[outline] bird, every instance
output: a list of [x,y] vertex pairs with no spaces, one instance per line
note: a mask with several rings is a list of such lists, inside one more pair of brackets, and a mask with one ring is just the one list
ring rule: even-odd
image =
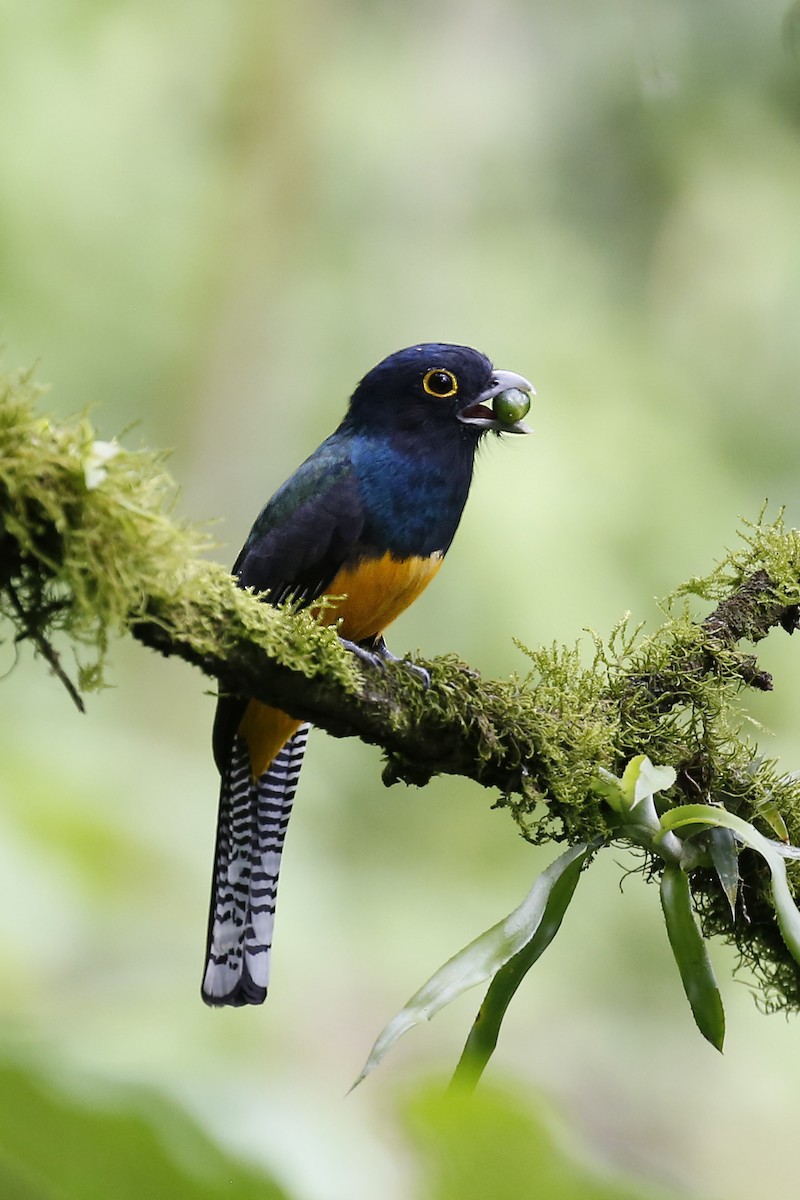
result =
[[[238,584],[272,605],[314,606],[325,595],[338,599],[321,607],[319,620],[336,624],[344,644],[372,664],[393,658],[384,641],[384,629],[415,600],[439,570],[456,532],[471,484],[476,448],[486,432],[530,433],[522,419],[534,389],[522,375],[496,369],[485,355],[465,345],[433,342],[410,346],[388,356],[364,376],[353,392],[343,421],[278,489],[258,515],[232,570]],[[283,846],[310,725],[248,696],[220,694],[212,732],[214,757],[220,776],[220,794],[202,999],[212,1007],[262,1004],[268,991],[276,896]]]

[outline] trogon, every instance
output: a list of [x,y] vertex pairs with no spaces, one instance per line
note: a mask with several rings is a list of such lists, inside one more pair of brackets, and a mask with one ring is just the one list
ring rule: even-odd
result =
[[[439,569],[457,529],[471,483],[476,448],[486,431],[529,432],[520,420],[499,419],[498,399],[505,395],[527,398],[533,387],[520,375],[494,369],[488,358],[469,347],[430,342],[403,349],[381,362],[358,383],[343,421],[279,489],[258,516],[232,570],[239,583],[275,606],[289,600],[307,607],[327,594],[341,599],[323,609],[320,620],[338,623],[339,636],[367,653],[387,657],[383,631],[420,594]],[[267,992],[280,860],[309,725],[247,696],[221,695],[216,712],[213,743],[221,784],[203,999],[214,1006],[262,1003]]]

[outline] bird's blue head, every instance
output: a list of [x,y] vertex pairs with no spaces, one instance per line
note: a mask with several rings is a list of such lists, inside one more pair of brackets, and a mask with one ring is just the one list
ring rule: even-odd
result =
[[523,393],[533,392],[533,387],[523,377],[510,372],[496,370],[486,356],[466,346],[443,343],[425,343],[401,350],[384,359],[362,379],[351,398],[346,423],[364,431],[417,434],[448,428],[464,439],[476,443],[487,430],[519,433],[530,432],[522,422],[502,423],[491,408],[493,398],[513,387]]

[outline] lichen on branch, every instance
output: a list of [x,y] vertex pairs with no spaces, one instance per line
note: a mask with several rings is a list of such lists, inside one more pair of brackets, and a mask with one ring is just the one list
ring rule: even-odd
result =
[[[466,776],[491,789],[495,806],[507,809],[529,841],[611,839],[607,807],[596,791],[601,768],[618,774],[637,753],[676,768],[677,782],[665,802],[721,804],[773,837],[785,835],[800,844],[800,785],[761,756],[742,731],[741,690],[772,687],[751,648],[773,629],[794,630],[800,602],[800,535],[778,519],[745,526],[738,546],[706,577],[680,586],[665,605],[663,625],[648,636],[622,622],[607,638],[597,637],[588,662],[581,646],[522,649],[530,662],[526,671],[508,680],[485,681],[453,655],[429,662],[430,688],[401,664],[374,671],[352,660],[333,630],[306,612],[272,607],[238,588],[229,573],[206,558],[210,543],[205,533],[170,516],[175,490],[161,455],[98,440],[87,418],[59,424],[37,413],[41,392],[25,374],[0,378],[0,612],[20,640],[28,638],[65,681],[62,646],[69,646],[77,666],[76,694],[101,686],[111,638],[128,632],[155,651],[182,658],[218,681],[221,689],[255,696],[340,736],[357,736],[384,748],[387,779],[422,784],[439,772]],[[734,919],[713,871],[693,870],[690,883],[707,932],[731,938],[764,983],[768,1003],[787,1009],[800,1008],[800,977],[779,936],[763,870],[746,851],[741,857],[743,902]],[[788,869],[797,896],[798,865]],[[656,875],[660,865],[649,858],[644,869]]]

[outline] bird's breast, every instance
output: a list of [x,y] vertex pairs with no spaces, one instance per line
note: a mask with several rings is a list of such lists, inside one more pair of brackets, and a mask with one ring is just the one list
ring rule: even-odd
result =
[[341,619],[340,634],[349,640],[360,641],[377,636],[417,598],[440,568],[443,558],[441,550],[424,557],[414,556],[399,558],[389,552],[379,556],[366,558],[340,568],[326,591],[329,596],[343,597],[324,610],[323,619],[327,624]]

